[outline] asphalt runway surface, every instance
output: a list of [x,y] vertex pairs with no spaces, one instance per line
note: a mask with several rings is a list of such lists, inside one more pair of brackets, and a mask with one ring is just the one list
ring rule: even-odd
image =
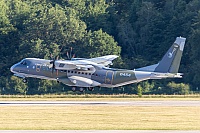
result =
[[200,106],[200,101],[0,101],[0,106],[75,106],[80,105],[85,106],[83,105],[104,106],[178,106],[182,107],[187,106]]

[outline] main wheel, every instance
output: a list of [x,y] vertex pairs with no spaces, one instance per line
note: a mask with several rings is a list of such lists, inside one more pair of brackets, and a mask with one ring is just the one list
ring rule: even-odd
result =
[[80,87],[82,88],[79,88],[80,93],[81,92],[84,92],[84,88]]
[[76,87],[72,87],[72,91],[75,92],[76,91]]
[[94,87],[88,87],[89,92],[90,91],[94,91]]

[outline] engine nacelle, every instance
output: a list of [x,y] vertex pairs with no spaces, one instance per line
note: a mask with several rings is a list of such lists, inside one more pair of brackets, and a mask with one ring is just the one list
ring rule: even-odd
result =
[[82,64],[78,65],[80,64],[75,64],[69,61],[63,61],[57,60],[59,61],[55,61],[55,69],[62,70],[75,70],[76,69],[86,71],[91,71],[91,72],[95,71],[95,68],[91,65],[80,65]]

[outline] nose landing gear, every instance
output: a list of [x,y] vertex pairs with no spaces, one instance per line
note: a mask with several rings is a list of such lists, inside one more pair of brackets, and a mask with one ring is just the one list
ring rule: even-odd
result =
[[27,79],[25,78],[23,78],[23,82],[26,83],[27,83]]

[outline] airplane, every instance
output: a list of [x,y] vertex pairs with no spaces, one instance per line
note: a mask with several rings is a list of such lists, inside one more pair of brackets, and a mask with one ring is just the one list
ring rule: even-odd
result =
[[161,60],[156,64],[132,70],[110,68],[109,65],[112,65],[113,60],[119,56],[115,55],[108,55],[95,58],[85,59],[87,58],[74,58],[70,60],[55,60],[57,59],[50,60],[35,58],[26,58],[15,64],[9,69],[14,75],[18,77],[23,78],[23,82],[27,83],[27,78],[30,77],[42,79],[54,80],[62,83],[69,86],[72,86],[72,91],[76,91],[78,90],[82,92],[87,88],[89,91],[93,91],[95,87],[105,87],[110,88],[117,87],[139,82],[150,79],[176,78],[182,78],[183,73],[178,73],[179,68],[182,55],[186,39],[182,37],[177,37],[175,41]]

